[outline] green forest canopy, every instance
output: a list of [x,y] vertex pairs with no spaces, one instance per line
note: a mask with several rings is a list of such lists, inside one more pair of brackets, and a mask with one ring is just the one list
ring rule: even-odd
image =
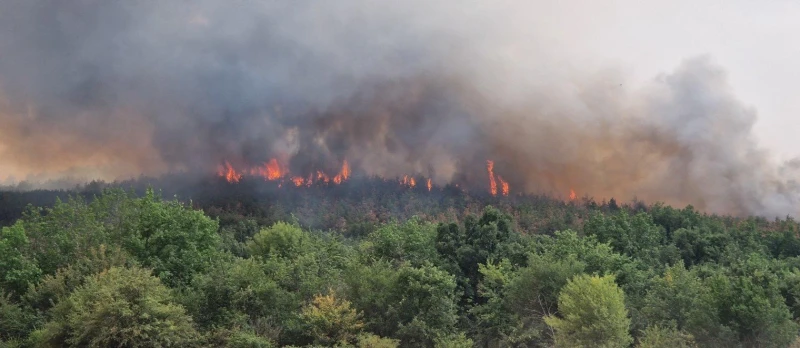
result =
[[145,347],[168,346],[238,347],[319,346],[362,347],[758,347],[787,347],[798,342],[800,310],[800,243],[796,221],[713,216],[662,205],[618,206],[616,202],[571,204],[545,199],[497,199],[465,195],[394,194],[373,190],[358,197],[299,197],[261,201],[194,201],[164,200],[151,189],[139,194],[109,188],[89,199],[78,196],[43,207],[31,207],[0,231],[0,347]]

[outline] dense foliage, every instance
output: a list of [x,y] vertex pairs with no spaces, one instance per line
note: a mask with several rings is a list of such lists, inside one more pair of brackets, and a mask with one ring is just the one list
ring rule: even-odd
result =
[[[800,343],[800,240],[796,221],[713,216],[662,205],[596,203],[589,199],[568,203],[536,196],[497,197],[472,195],[452,187],[432,191],[401,189],[382,180],[359,185],[279,191],[247,185],[218,188],[213,185],[191,196],[193,201],[165,200],[152,190],[84,190],[62,201],[53,193],[41,202],[42,193],[4,192],[5,227],[0,230],[0,347],[276,347],[280,346],[407,347],[785,347]],[[38,204],[15,213],[28,196]]]

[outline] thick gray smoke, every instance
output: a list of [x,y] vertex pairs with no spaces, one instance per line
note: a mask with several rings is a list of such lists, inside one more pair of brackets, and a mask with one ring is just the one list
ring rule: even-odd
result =
[[558,44],[525,28],[546,20],[546,15],[535,15],[535,3],[503,1],[481,3],[404,1],[400,2],[337,1],[198,1],[0,0],[0,178],[115,178],[180,171],[211,173],[224,159],[236,165],[258,164],[274,156],[289,164],[293,172],[335,168],[346,158],[355,171],[384,176],[418,174],[434,178],[434,182],[486,183],[485,160],[495,160],[495,172],[510,182],[512,190],[563,195],[571,190],[599,198],[640,199],[695,206],[711,212],[736,214],[795,215],[798,211],[797,164],[777,165],[754,143],[752,129],[757,113],[735,98],[723,72],[709,57],[689,58],[670,73],[656,77],[644,86],[628,86],[623,73],[567,64],[558,53]]

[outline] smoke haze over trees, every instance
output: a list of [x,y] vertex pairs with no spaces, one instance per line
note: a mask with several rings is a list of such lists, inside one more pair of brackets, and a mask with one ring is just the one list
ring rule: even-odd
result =
[[539,27],[546,26],[546,15],[510,0],[474,5],[454,1],[377,3],[362,1],[242,1],[233,5],[216,1],[128,2],[32,0],[0,2],[0,180],[112,179],[177,172],[199,175],[212,174],[222,160],[245,166],[277,157],[299,172],[337,168],[346,158],[356,172],[387,177],[412,173],[432,178],[437,183],[485,184],[484,161],[492,159],[516,192],[564,194],[571,189],[597,197],[691,204],[705,212],[792,216],[798,213],[797,163],[778,164],[752,138],[757,112],[734,95],[724,71],[710,56],[688,57],[669,71],[643,84],[629,84],[625,69],[606,68],[571,57]]

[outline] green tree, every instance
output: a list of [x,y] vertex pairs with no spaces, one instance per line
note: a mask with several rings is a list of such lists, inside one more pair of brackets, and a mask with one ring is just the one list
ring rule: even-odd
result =
[[479,265],[484,264],[490,259],[498,260],[504,258],[508,259],[513,265],[524,265],[527,260],[527,251],[517,232],[513,230],[513,224],[510,216],[491,206],[487,206],[480,218],[470,215],[465,218],[462,229],[456,224],[440,224],[437,228],[435,243],[436,249],[443,261],[443,268],[455,276],[461,296],[460,303],[463,307],[484,303],[486,299],[478,297],[478,286],[481,280]]
[[327,295],[316,295],[309,304],[303,307],[300,313],[300,316],[304,323],[308,334],[312,336],[315,344],[331,345],[336,344],[350,344],[354,343],[359,331],[363,328],[364,324],[361,322],[360,315],[356,310],[351,307],[351,303],[346,300],[338,298],[335,292],[331,289]]
[[219,223],[207,217],[202,211],[191,209],[177,200],[163,201],[155,195],[152,189],[148,189],[145,196],[141,198],[123,202],[123,209],[119,209],[119,228],[111,234],[122,241],[122,245],[145,267],[153,269],[155,275],[170,286],[188,283],[196,273],[204,272],[219,255],[220,238],[217,232]]
[[23,305],[12,300],[11,296],[6,294],[0,288],[0,343],[4,340],[20,340],[26,338],[29,333],[34,329],[35,325],[39,323],[41,319],[31,308]]
[[355,347],[362,348],[397,348],[400,344],[399,340],[388,338],[383,338],[377,335],[369,333],[363,333],[358,336],[358,342]]
[[17,223],[30,240],[28,252],[28,257],[36,260],[38,267],[42,270],[42,274],[54,274],[56,270],[66,266],[76,259],[83,257],[93,248],[109,242],[109,238],[106,228],[100,220],[94,207],[81,198],[77,197],[71,197],[65,203],[58,199],[52,208],[30,208]]
[[779,281],[774,273],[769,271],[766,261],[759,257],[754,256],[743,261],[738,265],[733,265],[729,268],[717,271],[704,280],[704,284],[711,293],[710,299],[718,316],[720,323],[733,331],[738,335],[737,340],[749,347],[784,347],[791,343],[797,335],[798,325],[792,321],[791,313],[785,302],[785,298],[780,294]]
[[368,266],[356,265],[346,273],[347,293],[357,310],[364,313],[365,329],[382,336],[400,339],[404,346],[432,346],[435,340],[455,333],[457,320],[456,287],[453,276],[431,265],[424,265],[419,267],[401,266],[398,270],[385,260]]
[[639,342],[636,348],[690,348],[697,347],[692,336],[670,327],[652,326],[645,329]]
[[558,299],[559,317],[549,316],[545,318],[545,322],[556,330],[555,341],[557,346],[572,347],[604,347],[613,348],[630,346],[632,339],[628,332],[630,323],[625,306],[624,294],[614,281],[614,276],[599,276],[579,275],[568,282],[561,291]]
[[423,262],[435,262],[437,256],[435,246],[436,230],[436,226],[432,224],[423,222],[418,218],[415,217],[403,223],[391,222],[380,227],[374,232],[367,237],[367,242],[372,249],[373,253],[376,257],[392,260],[398,263],[407,262],[417,265]]
[[645,213],[641,213],[631,216],[624,210],[612,215],[595,214],[584,224],[584,230],[587,235],[595,235],[600,242],[609,243],[617,252],[645,260],[652,265],[659,265],[660,248],[666,235],[661,227],[655,224],[651,216]]
[[301,229],[299,226],[283,222],[278,222],[273,225],[260,231],[250,240],[246,243],[248,252],[252,256],[256,256],[264,258],[268,258],[273,255],[285,258],[294,258],[298,255],[307,252],[311,246],[311,239],[307,232]]
[[87,251],[86,256],[79,258],[69,265],[58,270],[52,275],[47,275],[34,287],[29,288],[23,299],[27,305],[40,312],[46,312],[60,301],[68,296],[76,289],[85,283],[86,277],[105,271],[112,267],[128,267],[136,265],[136,261],[126,252],[118,246],[112,247],[101,245]]
[[29,241],[25,233],[24,227],[20,222],[10,227],[3,227],[0,230],[0,290],[8,291],[10,295],[17,297],[21,296],[27,289],[31,285],[35,284],[38,280],[42,273],[36,263],[27,257],[23,253],[29,246]]
[[40,344],[47,346],[72,347],[130,347],[185,346],[197,342],[199,336],[193,327],[191,319],[182,307],[174,303],[169,289],[165,286],[147,270],[138,268],[122,268],[115,267],[92,277],[53,309],[53,319],[44,327]]
[[438,338],[449,335],[455,332],[455,326],[457,322],[456,285],[452,276],[435,267],[427,265],[418,268],[412,267],[403,267],[398,271],[397,282],[394,286],[393,296],[399,319],[398,329],[396,335],[404,345],[430,345]]
[[681,261],[679,263],[665,270],[663,276],[657,278],[653,281],[646,294],[642,314],[650,326],[656,326],[664,328],[674,326],[677,330],[686,331],[702,338],[711,336],[710,341],[721,341],[724,328],[719,327],[719,320],[712,302],[711,294],[708,287],[703,284],[703,280],[694,272],[686,269]]
[[302,305],[302,299],[296,292],[288,291],[282,287],[261,260],[233,258],[220,261],[206,273],[197,275],[190,285],[182,293],[180,299],[201,329],[224,328],[220,334],[230,331],[237,332],[250,329],[276,342],[280,339],[278,327],[287,327],[289,321]]

